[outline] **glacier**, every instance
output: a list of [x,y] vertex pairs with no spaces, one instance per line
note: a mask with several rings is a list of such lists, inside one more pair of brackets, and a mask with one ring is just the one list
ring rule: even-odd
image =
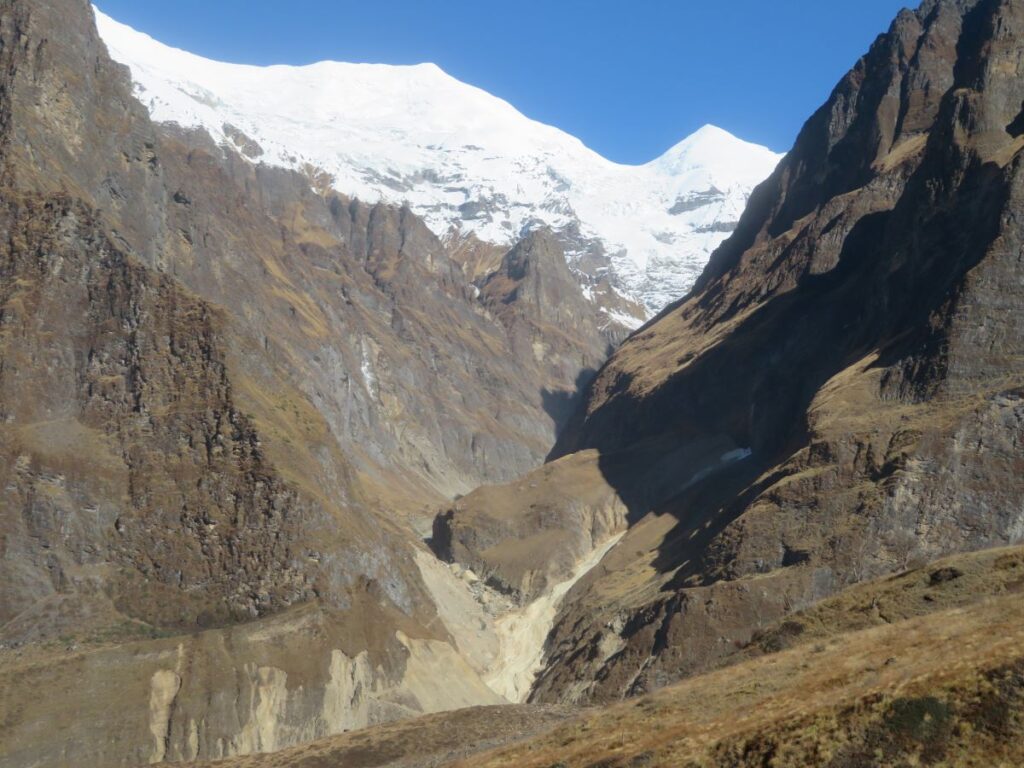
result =
[[[205,129],[218,143],[230,146],[252,161],[297,170],[349,197],[409,206],[442,238],[472,234],[485,242],[508,247],[532,229],[546,225],[562,235],[569,263],[585,288],[603,279],[622,295],[641,301],[648,317],[688,291],[713,252],[735,226],[754,187],[770,174],[782,156],[764,147],[745,142],[715,126],[705,126],[650,163],[635,166],[611,162],[566,132],[528,118],[507,102],[450,76],[433,64],[403,66],[326,62],[303,66],[250,66],[213,61],[165,45],[95,10],[99,30],[112,58],[130,68],[135,94],[157,121]],[[647,318],[621,315],[618,321],[635,326]]]

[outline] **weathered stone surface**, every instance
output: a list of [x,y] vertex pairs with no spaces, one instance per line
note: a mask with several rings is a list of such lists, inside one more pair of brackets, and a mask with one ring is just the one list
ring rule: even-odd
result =
[[553,585],[569,577],[576,565],[603,542],[626,528],[628,510],[598,469],[596,452],[573,455],[548,468],[506,485],[481,487],[435,518],[431,546],[441,559],[468,567],[491,586],[521,602],[529,602]]
[[[352,622],[355,611],[344,613],[306,605],[258,622],[175,637],[134,641],[105,647],[27,649],[1,652],[0,678],[6,694],[0,705],[3,723],[0,765],[44,765],[135,766],[158,762],[179,762],[267,752],[384,722],[442,710],[505,702],[482,683],[449,643],[409,637],[394,628],[410,625],[365,594],[358,612],[366,623]],[[37,736],[40,726],[47,730],[47,739]]]
[[[735,234],[716,254],[694,291],[628,340],[601,370],[554,452],[556,458],[597,450],[604,477],[637,522],[588,579],[576,586],[548,643],[548,666],[533,693],[536,700],[600,701],[645,691],[703,669],[734,652],[758,627],[864,579],[954,552],[1008,544],[1024,539],[1024,303],[1020,212],[1024,209],[1020,117],[1024,95],[1024,12],[1019,4],[997,0],[938,0],[902,13],[805,126],[793,150],[754,195]],[[652,490],[650,471],[614,472],[614,465],[654,442],[678,449],[653,475],[675,480]],[[730,446],[720,456],[678,450],[710,441]],[[564,457],[545,470],[557,473]]]
[[[261,168],[243,135],[231,146],[216,146],[208,136],[153,124],[131,94],[127,71],[109,61],[84,0],[0,0],[0,643],[10,651],[0,666],[11,671],[38,653],[55,654],[51,671],[17,693],[3,716],[0,762],[114,765],[276,748],[371,721],[496,700],[468,665],[453,699],[435,695],[447,675],[465,663],[415,564],[436,506],[485,482],[503,482],[540,463],[553,444],[560,421],[584,371],[598,367],[608,348],[595,316],[555,325],[545,320],[547,294],[502,304],[510,315],[497,317],[450,251],[408,210],[347,200],[328,192],[317,168],[302,174]],[[351,697],[338,699],[320,721],[333,679],[329,661],[336,649],[367,673],[349,682],[391,702],[361,720]],[[309,609],[331,615],[291,645],[270,629],[282,612]],[[247,679],[248,705],[216,704],[227,680]],[[149,663],[179,639],[194,670]],[[107,654],[83,673],[57,649]],[[562,307],[595,312],[578,291],[558,294]],[[112,740],[110,724],[120,719],[133,724]],[[156,649],[146,638],[176,636]]]

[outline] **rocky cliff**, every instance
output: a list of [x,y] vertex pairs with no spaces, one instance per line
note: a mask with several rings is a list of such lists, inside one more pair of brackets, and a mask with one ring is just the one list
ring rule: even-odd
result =
[[1024,755],[1020,732],[1024,717],[1024,548],[1019,546],[958,555],[898,575],[860,584],[766,628],[721,668],[625,702],[575,711],[565,706],[527,705],[470,709],[366,729],[269,755],[255,755],[216,763],[217,768],[312,768],[328,765],[435,767],[439,765],[549,768],[556,765],[669,768],[689,767],[870,768],[881,765],[969,766],[1018,765]]
[[[786,749],[793,765],[816,761],[858,766],[878,753],[927,761],[976,750],[1010,760],[1020,715],[1020,548],[967,556],[962,553],[1024,541],[1024,270],[1024,76],[1024,9],[1009,0],[932,0],[901,14],[814,116],[691,291],[604,360],[615,333],[579,288],[563,257],[564,233],[541,230],[506,250],[454,233],[442,241],[409,209],[343,198],[316,167],[268,168],[242,128],[218,136],[154,123],[131,94],[128,72],[109,61],[84,0],[0,0],[0,690],[0,765],[121,765],[228,757],[278,749],[421,713],[531,698],[534,702],[599,703],[654,691],[687,676],[698,680],[569,723],[538,741],[479,759],[496,764],[667,764],[765,764]],[[473,714],[328,742],[379,761],[406,758],[418,733],[463,756],[514,738],[507,731],[454,747],[446,727]],[[538,732],[569,712],[525,707],[514,715]],[[814,638],[822,642],[763,660],[761,656]]]
[[[535,700],[601,701],[646,691],[717,663],[762,626],[858,581],[948,553],[1013,543],[1024,537],[1022,441],[1024,437],[1022,262],[1022,49],[1024,14],[1019,4],[1002,0],[929,0],[915,12],[903,12],[804,127],[792,152],[755,192],[736,232],[717,252],[693,291],[628,340],[598,374],[545,469],[519,482],[557,487],[563,466],[577,474],[582,461],[613,490],[632,528],[595,571],[571,592],[548,643],[547,665],[533,692]],[[442,535],[462,543],[451,554],[513,578],[524,566],[492,557],[501,539],[506,553],[521,537],[515,525],[482,527],[501,534],[472,537],[476,512],[468,508],[441,519]],[[581,515],[570,504],[550,499],[549,526]],[[522,518],[519,507],[501,515],[502,521]]]
[[[409,209],[351,201],[326,188],[317,174],[260,167],[242,144],[219,146],[205,133],[155,125],[131,94],[129,72],[108,58],[86,1],[4,2],[0,4],[0,475],[0,636],[4,687],[0,765],[122,765],[269,750],[373,722],[456,706],[501,702],[478,676],[484,665],[455,638],[422,571],[433,507],[484,482],[511,479],[544,459],[582,377],[604,361],[610,344],[597,311],[548,259],[535,263],[530,278],[558,289],[486,300],[454,255]],[[557,326],[546,301],[559,298]],[[459,680],[437,692],[454,669]]]

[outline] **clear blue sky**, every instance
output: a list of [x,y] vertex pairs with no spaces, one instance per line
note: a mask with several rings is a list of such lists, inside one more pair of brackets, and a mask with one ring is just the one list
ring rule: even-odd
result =
[[561,127],[611,159],[634,164],[651,160],[704,123],[714,123],[742,137],[785,152],[805,119],[824,101],[835,84],[906,3],[899,0],[475,0],[274,0],[176,0],[169,2],[98,0],[97,5],[111,16],[170,44],[210,58],[251,64],[306,63],[327,59],[398,64],[434,62],[452,75],[506,99],[530,117]]

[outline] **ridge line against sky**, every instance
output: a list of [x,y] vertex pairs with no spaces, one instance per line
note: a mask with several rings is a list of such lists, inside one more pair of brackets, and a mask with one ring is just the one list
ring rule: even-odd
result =
[[239,0],[178,0],[174,3],[140,3],[136,0],[99,0],[98,7],[112,17],[168,45],[214,60],[251,64],[305,64],[328,60],[398,64],[435,63],[450,75],[508,101],[528,117],[563,129],[611,160],[632,165],[651,161],[707,122],[741,137],[777,151],[788,151],[803,121],[826,99],[835,84],[886,28],[904,3],[894,0],[860,0],[856,3],[822,3],[818,0],[785,0],[770,4],[752,0],[715,4],[685,0],[636,0],[629,5],[611,0],[518,0],[514,2],[394,0],[387,5],[346,0],[294,0],[289,3],[256,4]]

